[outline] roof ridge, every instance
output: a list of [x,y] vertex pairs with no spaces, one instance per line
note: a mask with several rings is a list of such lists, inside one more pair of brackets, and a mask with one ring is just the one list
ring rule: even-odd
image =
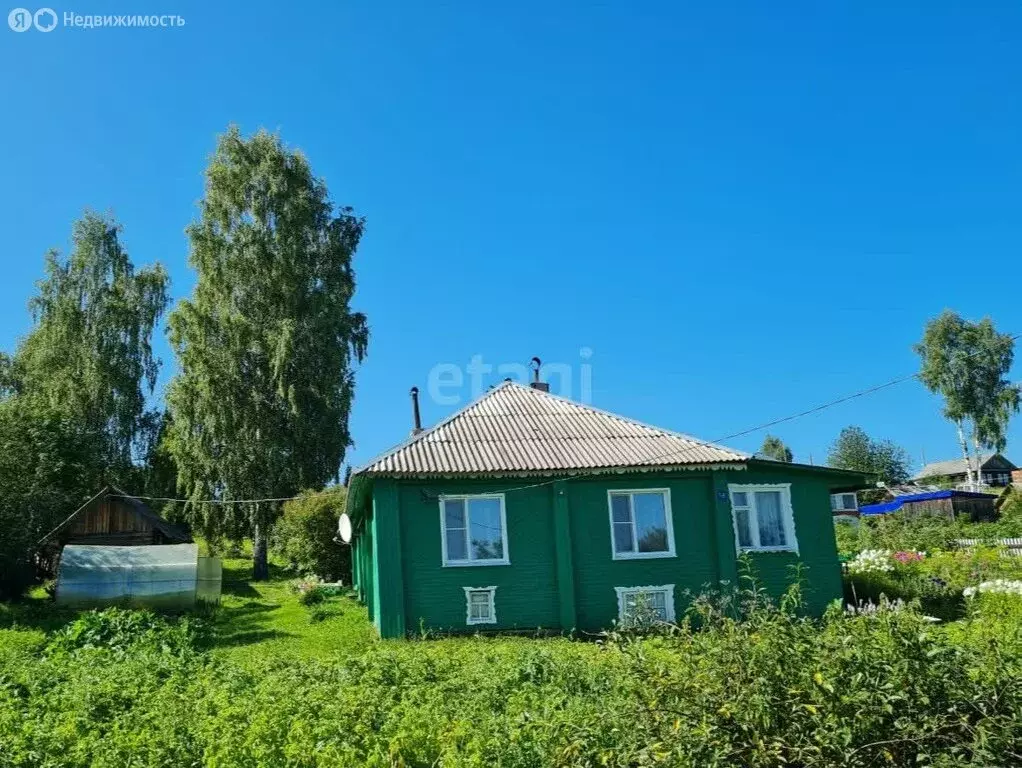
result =
[[[557,395],[507,378],[431,427],[411,436],[356,468],[352,477],[369,472],[406,471],[414,472],[455,471],[489,473],[507,470],[519,471],[581,469],[604,467],[660,467],[723,462],[741,462],[750,458],[748,454]],[[492,399],[496,401],[491,409],[485,404]]]
[[590,404],[574,401],[556,394],[511,382],[520,387],[558,401],[566,403],[575,407],[585,409],[597,414],[642,427],[657,432],[672,436],[695,443],[701,446],[714,448],[744,455],[750,459],[752,455],[713,442],[705,441],[688,434],[657,426],[626,416],[599,408]]

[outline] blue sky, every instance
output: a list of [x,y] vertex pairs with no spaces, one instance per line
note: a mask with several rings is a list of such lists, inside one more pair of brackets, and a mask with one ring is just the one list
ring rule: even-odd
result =
[[[9,351],[30,326],[25,307],[49,246],[66,247],[72,220],[87,206],[112,211],[124,226],[123,241],[137,263],[161,260],[171,272],[175,299],[192,290],[184,228],[196,215],[204,165],[218,134],[233,120],[247,133],[265,125],[305,152],[339,204],[353,205],[369,221],[355,264],[359,283],[355,305],[368,314],[373,334],[352,417],[356,464],[405,437],[410,426],[408,387],[424,388],[423,419],[431,424],[456,408],[428,397],[428,376],[440,364],[524,364],[534,355],[573,367],[572,397],[580,397],[581,349],[591,349],[592,402],[599,407],[711,440],[916,370],[912,346],[927,319],[949,306],[974,319],[989,314],[1003,331],[1021,333],[1022,174],[1022,7],[1010,3],[702,4],[454,4],[102,2],[86,1],[54,10],[80,14],[175,13],[186,19],[182,28],[0,31],[0,64],[6,75],[0,145],[5,148],[0,203],[4,279],[0,283],[0,344]],[[940,418],[940,403],[913,381],[777,428],[800,460],[822,462],[839,429],[854,423],[931,460],[956,455],[952,428]],[[1008,455],[1022,462],[1021,417],[1014,423]],[[161,334],[166,382],[175,363]],[[755,451],[763,433],[731,442]],[[466,386],[446,390],[464,404],[471,395]]]

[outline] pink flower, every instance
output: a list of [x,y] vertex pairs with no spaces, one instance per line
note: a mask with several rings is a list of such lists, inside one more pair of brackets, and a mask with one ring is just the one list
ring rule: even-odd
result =
[[902,563],[917,562],[922,561],[925,557],[925,553],[910,551],[899,551],[893,554],[893,558]]

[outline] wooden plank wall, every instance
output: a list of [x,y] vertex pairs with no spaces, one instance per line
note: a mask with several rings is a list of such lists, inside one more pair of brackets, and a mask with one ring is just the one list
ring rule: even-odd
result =
[[95,501],[77,517],[71,527],[68,543],[123,544],[152,544],[154,532],[149,520],[138,514],[132,506],[123,499],[104,497]]

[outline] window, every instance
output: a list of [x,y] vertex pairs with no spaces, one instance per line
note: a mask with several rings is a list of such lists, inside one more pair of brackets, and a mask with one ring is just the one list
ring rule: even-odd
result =
[[838,493],[831,495],[831,508],[833,512],[854,511],[858,510],[857,497],[855,493]]
[[614,559],[670,557],[675,555],[669,491],[665,489],[656,490],[612,491],[608,493],[611,526],[612,554]]
[[489,565],[505,565],[509,563],[506,536],[506,526],[504,498],[502,494],[487,495],[441,496],[440,503],[442,542],[442,561],[444,566]]
[[654,621],[671,622],[675,621],[674,584],[656,586],[626,587],[615,587],[618,603],[618,619],[624,625]]
[[464,587],[466,599],[466,621],[467,625],[482,624],[496,624],[495,597],[496,586],[479,587]]
[[791,503],[790,484],[773,485],[729,485],[731,498],[737,551],[798,551]]

